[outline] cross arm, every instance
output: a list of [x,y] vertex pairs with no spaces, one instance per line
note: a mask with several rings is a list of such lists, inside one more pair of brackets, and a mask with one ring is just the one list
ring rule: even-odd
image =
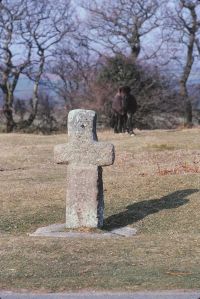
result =
[[114,150],[114,146],[111,144],[104,142],[88,141],[90,142],[82,142],[84,143],[76,142],[69,142],[68,144],[64,144],[56,145],[54,148],[54,161],[59,164],[67,164],[72,163],[78,165],[88,165],[107,166],[112,165],[114,161],[115,155]]
[[113,164],[114,162],[115,156],[114,145],[110,143],[102,142],[95,142],[94,153],[95,151],[96,161],[96,165],[103,166],[108,166]]

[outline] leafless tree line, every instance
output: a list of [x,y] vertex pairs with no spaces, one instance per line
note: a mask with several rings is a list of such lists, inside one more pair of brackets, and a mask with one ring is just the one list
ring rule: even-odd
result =
[[[99,80],[99,75],[110,57],[122,56],[148,72],[153,67],[161,74],[165,73],[169,80],[175,82],[178,87],[179,99],[175,106],[181,105],[180,110],[184,108],[185,124],[192,125],[192,105],[188,85],[193,69],[199,70],[200,48],[200,0],[159,1],[155,0],[77,0],[76,2],[68,0],[12,0],[1,0],[0,5],[0,86],[3,96],[3,111],[6,122],[6,131],[10,132],[16,129],[24,128],[32,124],[38,112],[39,92],[42,79],[46,81],[47,88],[52,89],[57,96],[64,104],[67,112],[71,108],[85,107],[100,108],[113,95],[117,87],[115,82],[110,81],[103,85]],[[15,92],[21,76],[26,76],[34,82],[32,97],[31,108],[28,116],[16,120],[14,113]],[[149,89],[155,85],[156,75],[148,90],[146,85],[144,89],[146,93],[143,99],[152,101],[152,93],[148,94]],[[142,89],[141,78],[136,76],[133,81],[132,90],[139,84]],[[158,92],[154,92],[155,97]]]
[[[75,19],[73,17],[73,11],[70,0],[60,0],[56,1],[44,0],[3,0],[0,4],[0,87],[3,94],[3,112],[6,119],[6,131],[11,132],[16,127],[22,128],[31,124],[35,118],[37,111],[39,86],[43,72],[44,72],[45,64],[52,55],[55,47],[64,37],[69,36],[76,31]],[[27,119],[16,123],[13,115],[14,95],[18,82],[22,75],[27,76],[34,82],[34,86],[32,94],[32,111]]]

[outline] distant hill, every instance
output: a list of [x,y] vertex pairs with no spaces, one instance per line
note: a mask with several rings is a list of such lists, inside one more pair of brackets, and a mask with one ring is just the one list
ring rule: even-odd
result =
[[[33,89],[33,82],[29,79],[26,77],[24,76],[20,79],[15,92],[15,97],[18,98],[25,100],[29,100],[31,98]],[[193,87],[200,86],[200,78],[197,73],[191,76],[189,88],[190,93],[194,99],[196,99],[193,103],[194,108],[200,110],[200,100],[199,91],[195,88]],[[2,97],[0,94],[0,104],[2,107],[3,100],[2,102]],[[48,89],[48,92],[52,93],[54,92]],[[45,84],[43,84],[44,90],[45,88]]]
[[20,79],[18,84],[16,88],[15,96],[18,97],[22,99],[27,99],[31,97],[32,96],[33,86],[33,82],[29,79],[25,77],[24,77]]
[[[30,99],[30,98],[32,95],[33,86],[33,82],[27,78],[25,77],[21,79],[20,79],[18,84],[16,88],[15,95],[15,97],[26,100],[26,99]],[[2,95],[0,90],[0,104],[2,105],[3,100],[2,99]]]

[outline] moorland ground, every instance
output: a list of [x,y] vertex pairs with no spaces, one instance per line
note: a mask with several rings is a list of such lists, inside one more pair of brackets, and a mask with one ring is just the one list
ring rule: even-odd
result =
[[31,237],[27,234],[33,232],[39,227],[55,223],[65,223],[66,165],[56,165],[53,161],[53,148],[56,144],[65,143],[67,139],[66,135],[43,136],[39,135],[5,134],[0,134],[0,201],[1,205],[0,214],[0,290],[11,290],[53,291],[90,290],[114,290],[126,291],[172,289],[200,289],[200,128],[192,129],[168,131],[137,131],[134,137],[124,134],[115,134],[110,131],[98,133],[99,141],[111,141],[116,147],[116,159],[113,166],[104,168],[105,216],[104,231],[128,225],[138,229],[137,235],[129,238],[122,237],[96,240],[92,239],[55,239],[39,237]]

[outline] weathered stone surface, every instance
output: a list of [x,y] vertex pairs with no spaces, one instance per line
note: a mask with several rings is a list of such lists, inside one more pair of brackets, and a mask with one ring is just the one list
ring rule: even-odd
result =
[[73,228],[74,227],[93,227],[99,227],[103,225],[102,221],[103,217],[103,210],[104,206],[103,195],[102,169],[101,167],[91,165],[82,167],[75,165],[69,165],[67,170],[68,174],[67,186],[66,207],[66,219],[67,227]]
[[29,234],[29,236],[34,237],[43,237],[62,238],[71,238],[96,239],[100,239],[114,236],[113,234],[109,232],[101,233],[80,232],[70,231],[64,231],[66,227],[66,225],[64,224],[55,224],[45,227],[38,228],[34,233]]
[[29,236],[34,237],[38,237],[67,238],[83,238],[100,239],[113,237],[117,238],[122,237],[132,237],[136,235],[137,231],[135,228],[127,227],[120,228],[112,230],[108,232],[96,233],[98,232],[85,232],[69,231],[65,231],[66,225],[64,224],[54,224],[46,227],[42,227],[37,229],[34,233],[29,234]]
[[83,164],[87,165],[108,166],[114,163],[114,149],[113,145],[105,142],[98,142],[96,131],[96,113],[91,110],[87,110],[77,109],[69,112],[68,118],[68,129],[69,143],[67,144],[56,145],[54,149],[54,158],[57,163],[63,164],[67,164],[71,163],[79,165]]
[[82,140],[78,140],[78,141],[69,142],[68,144],[64,144],[56,145],[54,149],[54,157],[55,161],[59,164],[68,164],[71,162],[74,164],[80,165],[82,164],[87,165],[108,166],[112,164],[114,159],[114,155],[113,146],[114,145],[103,142],[99,143],[98,142],[90,141],[90,142]]
[[66,219],[66,228],[87,227],[101,227],[103,224],[103,216],[104,204],[103,191],[102,170],[102,166],[106,166],[111,165],[114,161],[114,145],[103,142],[98,142],[96,131],[96,115],[95,111],[78,109],[70,111],[68,118],[68,130],[69,140],[68,144],[63,144],[55,146],[54,153],[54,158],[57,163],[64,164],[68,164],[67,175]]

